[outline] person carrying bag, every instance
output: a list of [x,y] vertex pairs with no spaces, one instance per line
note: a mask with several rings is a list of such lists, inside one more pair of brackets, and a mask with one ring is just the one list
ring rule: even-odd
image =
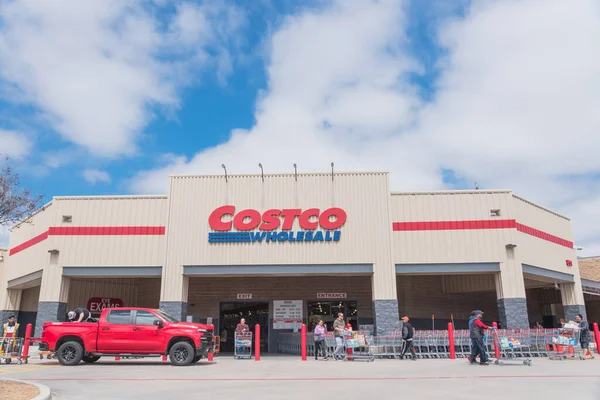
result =
[[320,320],[314,330],[315,354],[315,360],[318,360],[319,349],[320,351],[321,349],[324,360],[328,360],[328,356],[326,350],[325,342],[326,334],[326,329],[323,320]]

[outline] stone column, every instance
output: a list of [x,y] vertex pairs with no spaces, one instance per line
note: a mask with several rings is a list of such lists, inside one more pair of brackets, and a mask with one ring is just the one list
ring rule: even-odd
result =
[[172,317],[181,321],[185,321],[187,316],[187,312],[188,304],[187,302],[177,301],[161,301],[159,306],[160,310],[164,312]]
[[587,318],[586,308],[584,302],[580,279],[575,283],[560,283],[561,294],[565,317],[566,322],[574,321],[577,314],[583,315],[585,321]]
[[384,336],[391,330],[400,329],[399,313],[398,306],[398,299],[388,299],[386,300],[373,300],[373,313],[375,329],[375,335],[380,336]]
[[528,316],[526,295],[522,267],[517,255],[517,249],[509,246],[506,250],[506,260],[500,267],[501,272],[495,276],[498,310],[500,319],[499,323],[502,328],[528,328],[530,324]]
[[36,320],[34,337],[41,337],[42,330],[44,322],[58,322],[66,320],[68,298],[70,283],[70,278],[62,276],[62,269],[58,263],[59,254],[51,254],[48,266],[44,269],[41,283],[39,300]]
[[187,311],[188,305],[187,301],[188,295],[189,277],[181,275],[181,267],[178,268],[174,268],[180,273],[174,273],[174,271],[167,271],[167,268],[163,268],[163,279],[161,287],[161,298],[159,308],[166,313],[175,318],[181,321],[185,321],[187,316]]

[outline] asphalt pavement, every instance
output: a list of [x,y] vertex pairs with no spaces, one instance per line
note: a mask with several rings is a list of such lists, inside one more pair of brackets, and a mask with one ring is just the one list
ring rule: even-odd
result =
[[50,387],[55,399],[175,399],[179,400],[194,399],[207,395],[216,399],[304,399],[317,397],[371,400],[375,395],[384,398],[413,398],[476,399],[489,398],[562,400],[575,397],[579,400],[600,399],[600,360],[577,360],[555,361],[535,359],[531,367],[520,364],[499,366],[471,366],[464,360],[377,360],[370,363],[358,361],[348,362],[301,360],[297,357],[264,357],[261,361],[247,360],[235,360],[231,357],[217,357],[213,363],[202,362],[189,367],[175,367],[157,360],[123,360],[105,359],[91,365],[82,364],[74,367],[62,367],[54,360],[41,360],[33,358],[26,365],[0,365],[0,377],[36,382]]

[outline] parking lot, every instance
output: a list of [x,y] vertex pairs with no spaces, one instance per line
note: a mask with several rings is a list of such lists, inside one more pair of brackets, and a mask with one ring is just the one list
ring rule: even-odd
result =
[[50,387],[56,399],[142,399],[157,398],[196,399],[205,394],[218,399],[242,398],[261,399],[304,399],[316,396],[342,396],[346,399],[370,399],[373,395],[393,393],[410,398],[430,398],[441,396],[447,399],[479,399],[487,397],[518,399],[536,396],[548,399],[563,399],[575,396],[579,399],[597,399],[600,392],[600,360],[562,361],[536,360],[531,368],[522,365],[488,366],[471,366],[464,360],[420,360],[416,362],[395,360],[377,360],[371,363],[359,362],[309,361],[303,362],[297,357],[264,357],[260,362],[219,357],[212,363],[202,362],[190,367],[175,367],[152,360],[101,360],[97,364],[62,367],[56,361],[33,359],[26,365],[1,365],[0,374],[4,377],[37,382]]

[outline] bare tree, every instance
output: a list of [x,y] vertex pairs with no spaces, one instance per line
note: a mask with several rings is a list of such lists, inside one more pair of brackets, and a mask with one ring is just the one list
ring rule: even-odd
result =
[[21,188],[18,174],[14,172],[8,156],[5,160],[5,164],[0,171],[0,226],[10,226],[22,221],[29,217],[40,205],[43,197],[39,195],[33,195],[29,190]]

